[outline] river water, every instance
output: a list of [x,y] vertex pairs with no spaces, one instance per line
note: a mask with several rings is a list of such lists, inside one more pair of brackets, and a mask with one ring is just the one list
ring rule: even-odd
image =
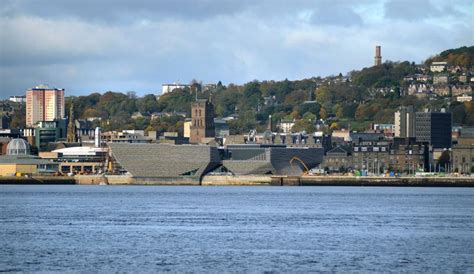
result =
[[0,271],[15,271],[140,272],[144,271],[203,272],[307,272],[311,271],[362,272],[474,272],[474,189],[460,188],[322,187],[200,187],[130,186],[10,186],[0,185]]

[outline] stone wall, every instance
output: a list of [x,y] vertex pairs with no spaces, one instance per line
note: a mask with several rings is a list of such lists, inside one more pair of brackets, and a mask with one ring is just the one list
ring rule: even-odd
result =
[[242,175],[240,176],[205,176],[202,181],[202,185],[214,186],[233,185],[271,185],[271,177],[263,175],[262,176],[256,175]]

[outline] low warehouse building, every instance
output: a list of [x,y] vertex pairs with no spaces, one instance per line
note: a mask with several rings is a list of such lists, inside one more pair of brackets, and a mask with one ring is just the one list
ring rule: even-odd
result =
[[58,164],[34,156],[28,155],[5,155],[0,157],[0,176],[12,176],[33,175],[55,174],[58,170]]

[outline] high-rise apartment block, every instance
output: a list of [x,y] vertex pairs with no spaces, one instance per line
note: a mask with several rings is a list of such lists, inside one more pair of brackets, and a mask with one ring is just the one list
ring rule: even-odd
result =
[[192,117],[190,129],[190,143],[201,143],[203,138],[208,138],[215,137],[214,112],[214,108],[213,104],[209,101],[204,99],[199,99],[192,104],[191,115]]
[[410,107],[400,107],[398,111],[396,112],[395,113],[395,137],[407,138],[411,137],[415,137],[415,115],[414,110],[412,106],[408,106]]
[[382,46],[376,46],[375,49],[374,66],[377,66],[382,64],[381,47]]
[[50,88],[47,86],[42,85],[26,90],[26,125],[30,127],[34,126],[37,122],[42,121],[53,121],[56,119],[61,119],[65,117],[65,106],[64,89],[56,89]]
[[452,138],[451,132],[452,128],[452,114],[444,112],[432,112],[427,111],[423,112],[416,112],[415,117],[415,121],[416,125],[415,130],[416,142],[426,142],[434,148],[451,148]]

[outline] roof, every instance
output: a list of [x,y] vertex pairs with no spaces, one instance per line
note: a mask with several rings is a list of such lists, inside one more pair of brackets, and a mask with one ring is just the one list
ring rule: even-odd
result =
[[89,147],[82,146],[80,147],[70,147],[59,149],[54,150],[51,152],[57,153],[61,153],[64,155],[91,155],[93,156],[100,152],[107,152],[107,148],[103,148]]
[[42,159],[36,156],[26,155],[4,155],[0,156],[0,164],[11,164],[32,165],[47,164],[54,165],[59,165],[58,163],[50,162],[52,161]]
[[345,148],[342,146],[337,146],[326,152],[326,154],[341,154],[343,153],[347,155],[348,153],[349,155],[349,151]]
[[378,141],[385,136],[384,135],[383,133],[350,133],[350,137],[352,140],[353,141],[360,141],[358,140],[367,141]]
[[216,147],[200,145],[180,145],[158,144],[139,144],[117,143],[109,144],[113,155],[120,165],[135,177],[147,177],[151,178],[155,177],[174,177],[186,175],[196,178],[198,178],[209,170],[217,166],[219,162],[219,155]]

